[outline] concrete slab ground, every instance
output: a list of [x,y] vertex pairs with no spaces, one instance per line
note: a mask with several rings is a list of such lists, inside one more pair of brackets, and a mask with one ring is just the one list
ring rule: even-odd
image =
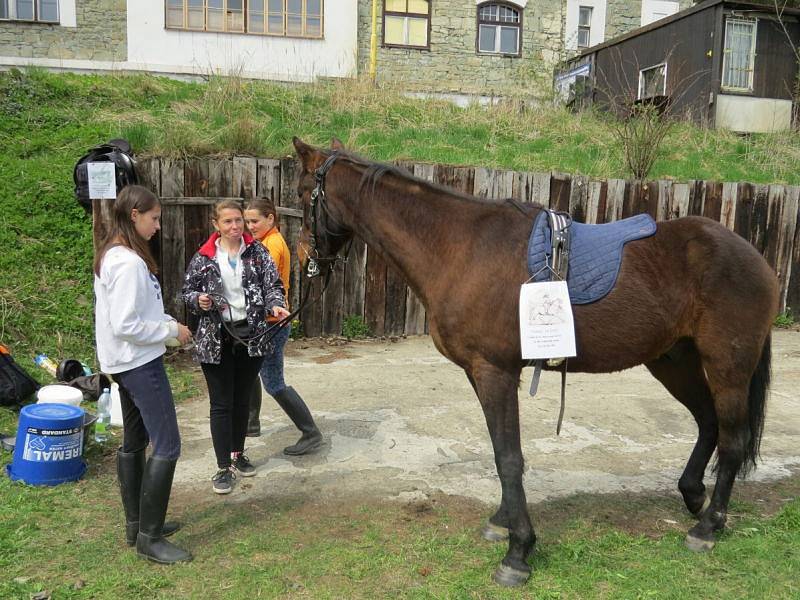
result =
[[[494,504],[500,501],[500,489],[489,437],[480,406],[463,372],[437,352],[427,335],[393,341],[353,341],[337,345],[321,340],[291,341],[287,349],[286,380],[306,399],[326,440],[316,453],[301,457],[286,457],[281,451],[299,436],[286,416],[265,392],[262,413],[262,436],[247,440],[247,452],[259,470],[255,477],[239,480],[226,501],[300,497],[310,493],[318,499],[364,497],[410,501],[440,492]],[[525,487],[529,503],[577,492],[607,492],[673,490],[696,438],[696,427],[689,413],[642,367],[619,373],[603,375],[568,375],[566,410],[561,436],[555,434],[559,405],[560,375],[544,372],[537,397],[527,396],[533,369],[525,369],[519,391],[523,448],[526,461]],[[770,480],[788,476],[800,461],[800,331],[776,330],[773,335],[773,383],[762,446],[762,461],[751,480]],[[207,397],[181,404],[178,415],[184,445],[174,482],[181,494],[212,495],[210,477],[216,471],[209,430]]]

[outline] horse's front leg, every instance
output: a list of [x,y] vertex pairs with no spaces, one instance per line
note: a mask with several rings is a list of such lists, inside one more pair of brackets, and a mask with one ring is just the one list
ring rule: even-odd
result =
[[501,508],[490,521],[501,531],[506,527],[508,531],[509,545],[507,553],[494,575],[494,580],[501,585],[510,586],[520,585],[526,582],[531,572],[527,559],[535,544],[535,534],[527,510],[526,499],[522,483],[523,463],[520,438],[517,388],[519,372],[509,372],[484,363],[472,369],[469,375],[483,409],[494,450],[496,466],[501,483],[502,493]]

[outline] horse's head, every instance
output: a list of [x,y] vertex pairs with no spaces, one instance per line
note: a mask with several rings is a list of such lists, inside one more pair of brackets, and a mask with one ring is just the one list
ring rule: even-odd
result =
[[331,210],[331,196],[325,182],[329,172],[333,167],[339,152],[345,151],[339,140],[333,139],[330,151],[322,151],[304,143],[299,138],[293,137],[293,143],[302,164],[302,171],[299,178],[298,195],[303,205],[303,224],[298,241],[298,257],[303,268],[311,277],[333,265],[341,248],[352,236],[352,231],[336,217],[341,213],[335,209]]

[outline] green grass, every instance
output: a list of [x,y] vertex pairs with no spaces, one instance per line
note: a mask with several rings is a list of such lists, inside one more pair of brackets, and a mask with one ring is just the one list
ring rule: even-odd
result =
[[538,517],[539,546],[531,561],[535,573],[524,589],[502,590],[489,580],[506,547],[481,540],[477,532],[487,509],[446,497],[420,506],[394,503],[322,502],[268,498],[236,503],[210,497],[211,492],[173,497],[171,513],[186,525],[174,538],[196,555],[192,563],[170,567],[143,564],[123,542],[122,516],[114,476],[112,443],[101,448],[91,445],[90,469],[85,481],[48,488],[31,488],[0,477],[0,544],[0,598],[26,598],[46,590],[55,598],[356,598],[713,598],[796,598],[800,591],[796,575],[800,566],[800,504],[795,476],[792,494],[775,515],[765,516],[757,504],[741,500],[732,502],[732,525],[711,553],[697,555],[683,548],[683,533],[691,522],[674,496],[581,496],[532,507],[533,518]]

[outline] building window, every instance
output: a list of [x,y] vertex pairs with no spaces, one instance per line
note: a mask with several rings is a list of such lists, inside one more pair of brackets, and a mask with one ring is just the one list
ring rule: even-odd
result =
[[753,91],[753,80],[757,24],[757,20],[752,20],[728,18],[726,22],[725,43],[723,54],[723,68],[722,87],[734,90]]
[[400,46],[422,48],[429,48],[430,8],[430,0],[384,0],[383,43],[387,46]]
[[520,56],[521,18],[520,11],[511,7],[500,4],[487,4],[479,7],[478,12],[478,33],[477,48],[479,53],[488,53]]
[[166,0],[166,24],[168,28],[216,32],[232,32],[293,37],[321,38],[323,34],[323,9],[322,0]]
[[652,98],[659,96],[666,96],[666,81],[667,65],[665,63],[644,69],[639,72],[639,81],[638,100]]
[[580,6],[578,16],[577,45],[578,48],[588,48],[591,44],[591,26],[593,7]]
[[59,23],[59,13],[58,0],[0,0],[0,19],[7,20],[30,21],[48,23]]

